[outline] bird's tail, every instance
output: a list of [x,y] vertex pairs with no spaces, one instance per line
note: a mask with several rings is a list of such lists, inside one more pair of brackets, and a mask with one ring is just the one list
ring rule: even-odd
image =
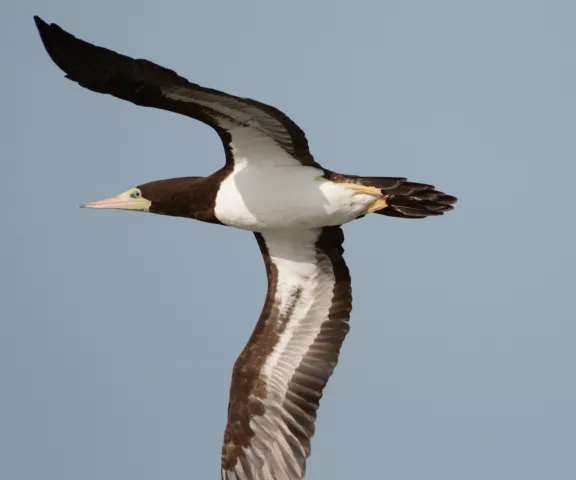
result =
[[410,182],[406,178],[386,177],[366,177],[343,175],[330,172],[326,177],[332,181],[339,183],[346,183],[366,187],[371,190],[378,189],[382,192],[382,199],[374,204],[369,211],[373,213],[402,218],[424,218],[430,216],[438,216],[453,209],[458,198],[436,190],[432,185]]

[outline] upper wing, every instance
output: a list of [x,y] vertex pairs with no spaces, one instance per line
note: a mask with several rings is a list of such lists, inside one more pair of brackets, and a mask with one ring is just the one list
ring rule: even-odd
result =
[[268,291],[265,305],[258,323],[248,343],[236,362],[233,373],[228,416],[222,455],[222,480],[295,480],[304,478],[306,459],[310,453],[310,440],[314,433],[316,413],[323,390],[337,363],[341,345],[349,329],[349,318],[352,306],[350,274],[342,256],[343,233],[340,227],[326,227],[316,230],[255,233],[265,261],[268,278]]
[[263,162],[273,165],[302,165],[318,167],[310,152],[304,132],[282,112],[271,106],[249,99],[238,97],[191,83],[173,71],[143,59],[135,59],[89,43],[75,37],[55,24],[48,24],[35,15],[35,21],[46,50],[54,62],[66,73],[66,77],[91,90],[112,95],[139,105],[167,110],[194,118],[211,126],[217,131],[224,145],[227,163],[247,162],[254,163]]

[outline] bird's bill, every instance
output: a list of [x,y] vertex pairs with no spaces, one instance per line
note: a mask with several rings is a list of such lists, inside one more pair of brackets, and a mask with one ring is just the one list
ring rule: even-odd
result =
[[148,212],[151,205],[151,202],[143,197],[133,198],[133,190],[128,191],[116,196],[102,200],[96,201],[91,201],[84,204],[79,208],[106,209],[115,209],[139,211],[143,211]]

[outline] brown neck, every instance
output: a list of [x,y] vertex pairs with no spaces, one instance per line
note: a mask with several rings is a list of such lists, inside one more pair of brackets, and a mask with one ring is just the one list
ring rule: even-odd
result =
[[155,181],[139,186],[143,196],[152,202],[149,212],[163,215],[176,216],[195,219],[200,221],[212,223],[220,223],[214,214],[216,197],[221,181],[229,174],[225,168],[208,177],[184,177]]

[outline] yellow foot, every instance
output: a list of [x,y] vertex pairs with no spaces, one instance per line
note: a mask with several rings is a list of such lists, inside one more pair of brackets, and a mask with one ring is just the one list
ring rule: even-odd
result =
[[370,205],[365,214],[374,212],[382,209],[388,206],[385,198],[382,193],[381,189],[376,187],[360,185],[351,183],[338,183],[347,188],[358,192],[359,193],[371,195],[378,197],[373,204]]

